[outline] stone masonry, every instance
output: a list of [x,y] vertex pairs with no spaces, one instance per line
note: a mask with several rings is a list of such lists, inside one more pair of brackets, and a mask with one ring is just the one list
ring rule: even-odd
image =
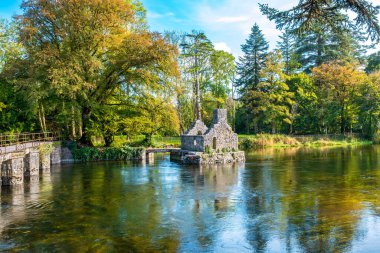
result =
[[216,109],[214,112],[212,125],[208,129],[202,121],[198,120],[194,122],[186,133],[181,136],[181,151],[177,154],[173,154],[173,157],[179,157],[181,161],[186,163],[201,164],[209,164],[239,162],[245,162],[245,157],[244,152],[238,150],[238,136],[229,125],[227,119],[227,109]]
[[214,112],[213,123],[209,129],[199,120],[193,123],[189,130],[185,134],[181,136],[181,149],[189,151],[204,152],[208,149],[217,152],[238,151],[238,138],[237,134],[233,132],[232,128],[228,125],[227,118],[227,109],[216,109]]

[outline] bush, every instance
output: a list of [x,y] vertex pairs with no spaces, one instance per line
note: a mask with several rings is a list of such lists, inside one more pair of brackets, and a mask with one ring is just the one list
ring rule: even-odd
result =
[[372,140],[374,144],[380,144],[380,131],[376,131],[373,135]]
[[124,147],[118,148],[114,147],[102,148],[91,147],[77,148],[72,149],[75,161],[85,161],[83,162],[90,161],[116,161],[129,160],[140,159],[145,149],[140,147],[135,147],[137,148],[126,146],[122,146]]

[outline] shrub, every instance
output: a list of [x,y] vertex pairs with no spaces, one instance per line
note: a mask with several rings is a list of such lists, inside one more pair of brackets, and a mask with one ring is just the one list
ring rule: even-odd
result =
[[73,151],[74,159],[78,161],[107,161],[114,160],[112,161],[128,160],[139,159],[142,157],[142,153],[145,152],[145,149],[140,147],[135,148],[127,146],[124,146],[120,148],[113,147],[103,148],[89,147],[79,148],[75,148],[71,151]]

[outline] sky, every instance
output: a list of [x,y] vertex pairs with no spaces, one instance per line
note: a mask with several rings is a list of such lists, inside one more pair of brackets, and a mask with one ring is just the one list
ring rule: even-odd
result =
[[[260,13],[258,2],[263,3],[280,10],[286,10],[297,4],[299,0],[140,0],[147,10],[148,23],[151,30],[160,32],[173,30],[178,31],[189,32],[194,29],[204,32],[213,43],[216,49],[224,50],[237,56],[241,55],[240,45],[244,43],[250,32],[250,30],[254,23],[257,23],[263,32],[265,37],[269,42],[271,49],[275,48],[280,32],[276,30],[274,22],[270,21]],[[19,6],[22,0],[0,0],[0,17],[9,19],[14,15],[20,13]],[[380,0],[368,0],[375,5],[380,5]],[[375,49],[368,51],[371,53],[380,50],[380,44]]]

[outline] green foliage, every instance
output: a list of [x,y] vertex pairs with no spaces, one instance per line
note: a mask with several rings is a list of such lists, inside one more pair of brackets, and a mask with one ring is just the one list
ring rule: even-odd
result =
[[205,148],[205,153],[207,154],[211,154],[212,152],[212,148],[211,150],[210,146],[206,145]]
[[367,64],[365,71],[368,73],[377,72],[375,71],[380,71],[380,51],[375,53],[374,53],[369,56],[367,60],[368,61]]
[[[364,0],[333,0],[329,1],[321,0],[301,0],[297,5],[286,11],[279,11],[273,8],[271,8],[266,4],[260,4],[261,12],[271,20],[275,21],[278,29],[291,29],[294,34],[301,34],[310,30],[317,26],[325,26],[330,29],[338,31],[345,27],[355,27],[355,30],[361,30],[366,29],[367,33],[371,37],[373,41],[380,41],[380,27],[378,19],[379,7],[374,5],[368,1]],[[347,10],[353,11],[357,16],[352,20],[349,15],[346,14]]]
[[75,160],[84,162],[93,161],[106,161],[110,160],[115,161],[141,159],[142,153],[146,151],[144,148],[124,146],[120,148],[111,147],[105,148],[86,147],[80,148],[76,148],[72,149]]
[[47,155],[51,154],[51,153],[53,150],[53,144],[48,143],[44,143],[39,146],[39,151],[41,156],[43,155]]
[[260,71],[265,65],[266,58],[269,45],[257,24],[256,24],[251,28],[251,33],[245,43],[241,47],[244,54],[239,60],[237,67],[237,72],[239,77],[236,81],[236,85],[241,91],[248,90],[254,90],[260,81]]
[[241,149],[246,150],[255,148],[272,147],[299,147],[303,146],[312,147],[335,146],[360,145],[367,145],[373,143],[366,139],[354,137],[355,136],[335,135],[321,135],[299,136],[274,135],[266,134],[257,134],[259,135],[244,136],[240,136],[239,145]]

